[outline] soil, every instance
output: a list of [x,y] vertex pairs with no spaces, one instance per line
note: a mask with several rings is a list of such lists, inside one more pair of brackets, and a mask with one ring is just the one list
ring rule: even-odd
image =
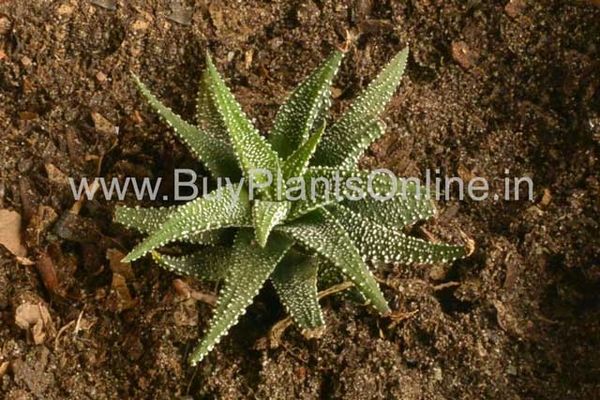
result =
[[[463,398],[591,399],[600,397],[600,245],[599,241],[600,189],[600,8],[597,1],[439,1],[200,1],[180,3],[163,0],[0,1],[0,206],[23,216],[23,237],[28,253],[19,259],[0,245],[0,397],[7,399],[218,398],[271,398],[418,399]],[[174,167],[200,167],[146,106],[131,84],[130,71],[134,71],[168,104],[188,119],[193,118],[195,87],[208,49],[242,105],[265,132],[279,105],[294,86],[348,35],[355,37],[335,84],[333,112],[337,116],[395,52],[410,44],[411,54],[405,78],[386,114],[388,132],[365,156],[363,164],[421,177],[427,168],[452,176],[488,178],[498,190],[505,175],[530,177],[534,184],[533,201],[440,201],[438,217],[415,230],[441,240],[462,244],[468,237],[477,244],[473,255],[448,266],[380,266],[376,271],[398,320],[380,318],[365,308],[336,297],[323,300],[328,328],[321,340],[305,340],[293,327],[286,331],[278,348],[258,350],[256,345],[285,314],[268,287],[261,293],[245,317],[198,368],[190,368],[184,360],[210,318],[210,305],[184,298],[191,291],[214,293],[215,288],[162,271],[149,260],[136,262],[132,269],[106,257],[128,251],[139,237],[110,221],[116,201],[96,200],[75,205],[65,177],[168,176]]]

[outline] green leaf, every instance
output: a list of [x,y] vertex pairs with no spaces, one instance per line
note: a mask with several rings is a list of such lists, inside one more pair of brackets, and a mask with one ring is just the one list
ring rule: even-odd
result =
[[276,230],[289,235],[293,239],[310,249],[315,251],[333,263],[346,276],[353,282],[358,289],[372,304],[381,314],[387,314],[390,310],[376,281],[361,257],[358,250],[343,227],[325,210],[318,210],[289,224],[278,226]]
[[343,56],[342,52],[335,50],[324,63],[319,66],[301,85],[296,88],[289,98],[281,107],[276,116],[273,128],[269,136],[269,140],[281,158],[285,159],[307,140],[320,111],[329,100],[332,81],[338,69]]
[[247,193],[243,190],[238,191],[238,184],[222,187],[203,198],[199,198],[179,207],[160,228],[154,232],[138,245],[124,258],[123,262],[131,262],[141,257],[153,249],[178,240],[185,240],[202,232],[229,227],[248,226],[251,222],[251,208]]
[[234,154],[228,144],[215,137],[209,135],[182,119],[182,118],[160,102],[140,80],[134,73],[133,75],[134,81],[140,92],[146,99],[150,105],[165,122],[171,127],[179,138],[199,160],[203,162],[214,176],[238,176],[239,172]]
[[165,269],[178,274],[195,278],[201,280],[217,281],[225,277],[229,263],[231,249],[219,246],[207,248],[184,256],[172,256],[153,251],[152,255],[155,262]]
[[268,171],[273,178],[280,174],[280,163],[277,153],[271,149],[270,145],[259,133],[245,114],[241,107],[227,87],[216,69],[210,57],[207,54],[207,81],[209,90],[214,99],[214,103],[227,129],[235,153],[245,176],[254,178],[257,183],[264,183],[267,179],[262,173],[252,173],[261,170]]
[[[357,201],[357,197],[365,198],[376,194],[384,197],[394,189],[392,178],[384,174],[377,174],[365,171],[343,169],[328,167],[309,167],[303,176],[303,181],[306,186],[306,198],[294,202],[288,219],[293,219],[325,206],[347,200]],[[400,191],[401,187],[397,185],[396,190]]]
[[[161,225],[181,206],[159,207],[148,208],[117,206],[115,210],[114,221],[123,225],[130,229],[134,229],[143,234],[149,234],[159,229]],[[228,232],[224,230],[211,230],[213,231],[202,232],[189,237],[185,242],[196,244],[210,245],[214,245],[221,242],[226,237]]]
[[[338,268],[329,261],[321,258],[319,261],[318,272],[318,289],[323,290],[342,283],[346,280],[344,276]],[[355,286],[351,286],[340,293],[342,297],[360,304],[364,304],[367,303],[367,299],[359,292]]]
[[364,199],[355,201],[345,200],[340,203],[349,209],[374,222],[392,229],[399,230],[418,221],[427,219],[435,215],[435,208],[432,200],[426,196],[425,190],[421,185],[419,188],[415,182],[409,182],[406,186],[404,191],[399,191],[395,196],[388,200],[378,200],[371,196],[366,196]]
[[296,252],[294,254],[290,251],[283,260],[279,263],[271,277],[273,285],[290,316],[293,320],[300,328],[305,336],[310,337],[318,336],[324,326],[324,322],[321,308],[318,301],[317,292],[317,283],[318,259],[314,257],[303,255]]
[[340,205],[331,206],[330,210],[337,220],[344,228],[363,256],[370,261],[395,262],[408,264],[415,263],[423,263],[427,264],[439,262],[450,262],[465,255],[464,248],[445,244],[436,244],[412,237],[377,224]]
[[280,202],[274,201],[267,201],[255,200],[253,206],[253,225],[255,230],[256,238],[260,246],[263,247],[266,245],[269,235],[274,227],[284,221],[288,214],[290,207],[290,203],[285,201]]
[[224,287],[219,296],[215,312],[209,324],[209,328],[200,342],[191,355],[190,362],[192,366],[196,365],[220,340],[245,312],[246,308],[252,301],[271,274],[292,243],[279,236],[268,242],[264,249],[253,242],[253,233],[248,230],[241,230],[236,239],[232,252]]
[[208,134],[226,143],[230,143],[230,140],[227,127],[215,103],[215,98],[211,95],[210,88],[210,78],[207,70],[205,70],[202,75],[196,100],[196,119],[198,126],[203,128]]
[[305,172],[311,158],[317,146],[320,141],[325,128],[325,124],[324,121],[314,134],[303,144],[284,162],[283,169],[283,177],[285,181],[293,177],[302,176]]
[[404,72],[408,56],[408,47],[398,53],[351,106],[349,110],[326,132],[320,145],[317,149],[314,159],[317,165],[332,166],[351,168],[355,166],[358,159],[373,141],[382,135],[383,130],[378,119],[396,90]]

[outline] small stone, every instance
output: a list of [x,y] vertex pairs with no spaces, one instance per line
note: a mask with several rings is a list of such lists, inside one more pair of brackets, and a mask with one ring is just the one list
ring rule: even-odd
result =
[[57,8],[57,13],[62,16],[65,15],[69,15],[73,13],[74,9],[74,8],[72,5],[68,4],[63,4]]
[[550,191],[548,188],[544,188],[542,197],[539,204],[544,207],[548,205],[549,205],[552,200],[552,196]]
[[8,361],[4,361],[4,362],[0,364],[0,379],[5,375],[8,370],[9,363]]
[[148,22],[144,20],[138,19],[131,25],[132,29],[138,31],[143,31],[148,29],[149,24]]
[[443,376],[442,369],[438,367],[434,367],[433,370],[433,380],[439,382],[443,380]]
[[101,83],[105,82],[107,78],[107,76],[102,72],[98,72],[95,76],[97,81]]
[[171,5],[171,13],[167,17],[168,19],[181,25],[187,26],[191,25],[192,18],[193,14],[193,10],[184,6],[178,2],[173,2]]
[[21,63],[24,67],[28,67],[32,65],[32,61],[29,57],[25,56],[23,56],[20,61],[21,61]]
[[91,4],[95,5],[102,8],[113,11],[116,9],[116,2],[113,0],[91,0]]
[[15,211],[5,210],[0,210],[0,245],[4,247],[16,256],[23,257],[27,255],[27,250],[23,243],[21,236],[21,215]]
[[61,171],[58,167],[51,163],[45,163],[45,167],[48,178],[51,182],[60,185],[68,185],[68,178],[66,174]]
[[462,41],[452,42],[452,56],[455,61],[462,67],[467,70],[473,67],[477,58],[476,53],[469,48],[466,42]]
[[342,93],[342,90],[339,88],[334,86],[332,87],[331,88],[331,94],[332,98],[336,99],[340,97]]
[[442,265],[436,264],[430,269],[429,275],[430,279],[434,280],[435,281],[441,281],[445,279],[447,274],[446,267],[445,269]]
[[253,49],[249,49],[251,50],[246,51],[244,55],[244,65],[245,69],[249,69],[252,64],[254,54],[254,50]]
[[0,35],[3,35],[7,33],[11,30],[12,24],[10,20],[6,17],[0,17]]
[[524,10],[526,6],[526,4],[525,0],[510,0],[506,5],[504,9],[505,13],[512,18],[515,18],[519,16]]
[[116,128],[109,120],[99,113],[95,112],[92,112],[91,115],[95,127],[98,132],[108,135],[115,135]]
[[24,303],[18,306],[15,312],[15,324],[22,329],[29,331],[35,344],[41,344],[48,338],[55,336],[55,329],[49,312],[45,304],[41,301],[37,303]]

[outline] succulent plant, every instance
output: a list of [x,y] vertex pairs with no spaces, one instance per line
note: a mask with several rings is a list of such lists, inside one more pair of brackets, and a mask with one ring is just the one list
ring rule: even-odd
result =
[[[208,54],[197,98],[197,125],[190,124],[160,102],[135,75],[134,80],[143,97],[214,177],[230,177],[241,181],[228,186],[221,186],[204,196],[179,206],[152,208],[116,207],[115,221],[148,235],[122,260],[129,263],[151,252],[158,264],[175,273],[204,280],[223,281],[214,313],[206,332],[189,359],[192,366],[202,360],[237,321],[266,282],[270,281],[290,316],[306,336],[316,336],[325,325],[317,294],[318,281],[321,276],[333,276],[352,282],[355,293],[382,315],[391,311],[367,263],[373,261],[408,263],[448,262],[465,255],[462,247],[428,242],[405,234],[403,228],[433,215],[435,210],[431,200],[416,190],[414,185],[385,201],[367,195],[357,200],[343,195],[330,196],[322,186],[313,197],[290,200],[266,182],[267,177],[254,171],[263,171],[282,179],[285,190],[293,179],[355,179],[361,189],[367,190],[368,172],[357,168],[358,157],[385,132],[380,115],[396,90],[405,69],[408,53],[406,49],[397,54],[341,117],[326,129],[331,84],[343,57],[343,52],[337,49],[292,93],[278,111],[270,134],[265,138],[259,133],[230,92]],[[175,242],[198,244],[198,251],[178,256],[161,253],[156,249]],[[389,177],[378,175],[371,183],[371,190],[381,194],[390,192],[392,184]],[[255,183],[257,193],[250,189],[251,183]]]

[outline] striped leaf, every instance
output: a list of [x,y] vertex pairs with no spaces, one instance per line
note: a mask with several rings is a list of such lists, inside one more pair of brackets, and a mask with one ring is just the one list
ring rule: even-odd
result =
[[287,216],[290,208],[290,203],[286,201],[279,202],[273,201],[269,201],[255,200],[253,204],[253,224],[255,231],[257,241],[261,247],[265,246],[272,229],[277,225],[283,222]]
[[435,208],[433,202],[426,194],[422,187],[413,182],[408,182],[403,190],[399,189],[397,194],[388,200],[379,200],[371,196],[366,196],[364,199],[355,201],[347,200],[341,202],[345,207],[359,214],[363,217],[389,228],[399,230],[420,220],[425,220],[435,215]]
[[302,177],[306,188],[306,198],[294,202],[288,219],[293,219],[325,206],[347,200],[356,201],[360,198],[372,197],[374,195],[385,196],[391,193],[399,193],[400,185],[394,185],[395,179],[387,175],[363,171],[333,168],[329,167],[309,167]]
[[301,176],[304,174],[309,164],[309,162],[321,138],[325,128],[325,123],[323,122],[316,132],[289,157],[284,163],[282,172],[284,180],[286,181],[291,178]]
[[[178,206],[145,208],[118,206],[115,210],[114,221],[144,234],[149,234],[154,232],[159,229],[164,222],[180,207]],[[218,244],[228,236],[227,230],[213,230],[192,235],[183,241],[194,244],[213,245]]]
[[172,256],[153,251],[152,255],[155,262],[165,269],[174,273],[202,280],[217,281],[225,277],[229,263],[231,249],[220,246],[207,248],[187,255],[179,256]]
[[219,112],[215,102],[215,98],[210,91],[208,70],[205,70],[200,78],[199,88],[196,100],[196,119],[198,126],[205,130],[210,135],[224,142],[229,144],[230,140],[227,128],[221,114]]

